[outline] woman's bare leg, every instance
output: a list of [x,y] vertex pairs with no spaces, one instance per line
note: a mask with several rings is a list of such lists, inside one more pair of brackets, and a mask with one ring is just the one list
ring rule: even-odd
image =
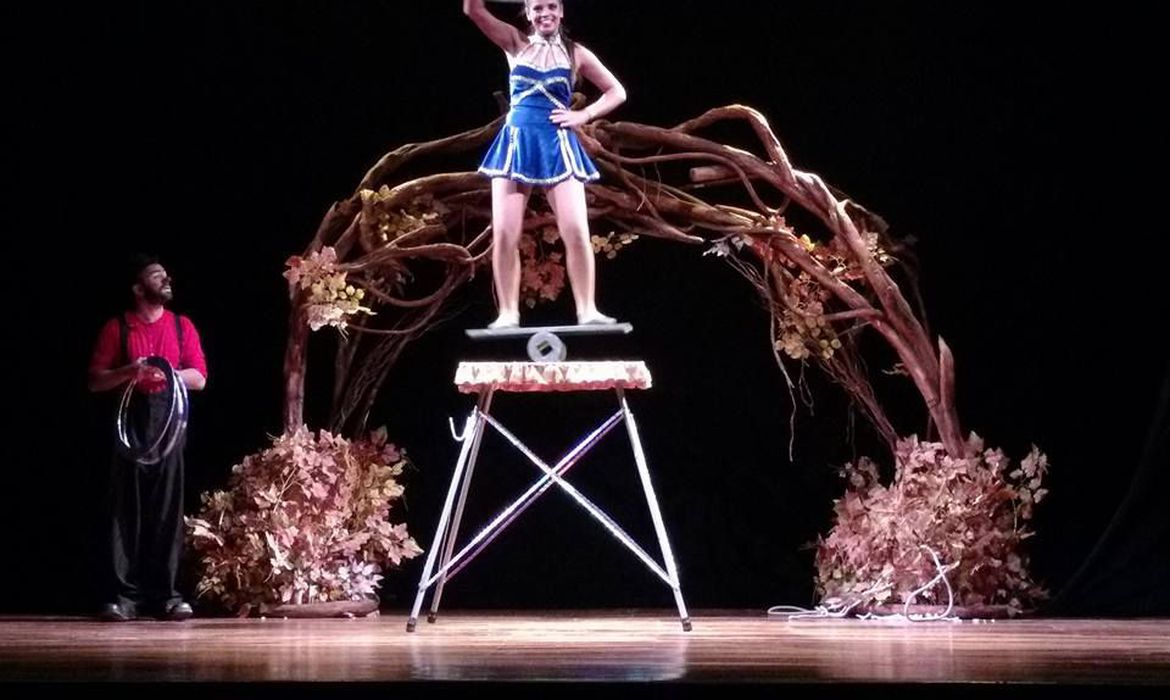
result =
[[487,327],[492,328],[516,327],[519,323],[519,301],[521,273],[521,265],[518,246],[531,187],[505,178],[492,178],[493,274],[498,306],[498,318]]
[[556,217],[558,228],[566,253],[566,266],[573,293],[579,324],[613,324],[616,320],[599,312],[595,300],[595,266],[594,253],[590,237],[588,217],[583,183],[571,178],[547,189],[547,197]]

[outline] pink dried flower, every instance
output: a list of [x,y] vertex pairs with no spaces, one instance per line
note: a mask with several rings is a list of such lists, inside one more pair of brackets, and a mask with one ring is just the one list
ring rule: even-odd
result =
[[406,464],[399,450],[387,442],[384,428],[353,442],[324,431],[315,434],[304,427],[274,439],[270,448],[244,458],[233,470],[227,490],[203,494],[200,514],[186,519],[189,538],[198,558],[200,577],[196,587],[198,596],[211,598],[242,614],[268,605],[362,599],[373,595],[382,578],[382,571],[422,552],[403,524],[391,524],[388,519],[392,503],[403,495],[403,487],[397,480]]
[[[1024,527],[1033,514],[1033,506],[1046,492],[1040,487],[1048,459],[1034,447],[1018,469],[1009,472],[1009,461],[999,449],[984,449],[982,440],[973,433],[968,442],[966,459],[951,459],[940,443],[921,442],[914,436],[896,443],[896,472],[889,486],[880,484],[874,463],[864,458],[842,470],[847,482],[846,492],[835,503],[835,523],[828,536],[818,541],[816,585],[822,600],[874,603],[903,603],[938,572],[929,552],[935,552],[944,565],[955,565],[947,574],[958,606],[1005,605],[1015,614],[1047,597],[1047,592],[1031,578],[1023,541],[1032,534]],[[929,604],[945,603],[944,588],[937,586],[919,594],[914,602]]]

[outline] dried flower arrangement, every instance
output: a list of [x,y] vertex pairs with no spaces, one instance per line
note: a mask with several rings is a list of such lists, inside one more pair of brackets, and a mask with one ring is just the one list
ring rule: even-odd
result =
[[1047,469],[1047,457],[1034,447],[1015,469],[999,449],[984,449],[981,439],[972,433],[965,458],[951,458],[940,443],[899,440],[896,450],[896,472],[890,484],[881,484],[875,465],[865,457],[843,469],[848,484],[846,493],[835,504],[835,524],[829,535],[818,542],[816,584],[823,604],[828,607],[848,608],[907,603],[947,605],[946,588],[938,575],[942,566],[956,606],[973,609],[1003,606],[1010,615],[1032,608],[1047,594],[1032,578],[1022,544],[1032,533],[1025,527],[1033,515],[1034,507],[1048,492],[1041,485]]
[[323,430],[317,433],[302,428],[274,439],[271,447],[247,457],[234,468],[227,490],[203,494],[200,514],[186,519],[188,531],[201,573],[196,588],[198,596],[213,599],[241,615],[278,605],[373,599],[385,569],[422,552],[403,524],[392,524],[388,518],[392,503],[402,497],[404,487],[397,481],[406,464],[401,452],[387,440],[382,428],[363,439],[351,441]]

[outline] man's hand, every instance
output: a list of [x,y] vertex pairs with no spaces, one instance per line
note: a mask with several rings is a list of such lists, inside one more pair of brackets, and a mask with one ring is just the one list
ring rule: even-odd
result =
[[140,359],[133,364],[136,370],[134,377],[134,381],[141,383],[154,384],[165,383],[167,378],[165,373],[160,369],[152,365],[146,363],[144,359]]

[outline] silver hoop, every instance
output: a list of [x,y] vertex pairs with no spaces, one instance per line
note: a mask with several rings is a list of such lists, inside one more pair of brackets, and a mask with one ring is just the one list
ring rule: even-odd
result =
[[159,368],[166,376],[171,399],[166,421],[153,443],[147,448],[132,445],[127,430],[129,408],[131,399],[138,382],[136,378],[128,383],[122,395],[116,417],[116,434],[119,447],[124,454],[138,464],[150,465],[159,463],[173,451],[185,434],[189,410],[189,398],[187,389],[178,373],[165,359],[158,357],[150,357],[145,360],[146,364]]

